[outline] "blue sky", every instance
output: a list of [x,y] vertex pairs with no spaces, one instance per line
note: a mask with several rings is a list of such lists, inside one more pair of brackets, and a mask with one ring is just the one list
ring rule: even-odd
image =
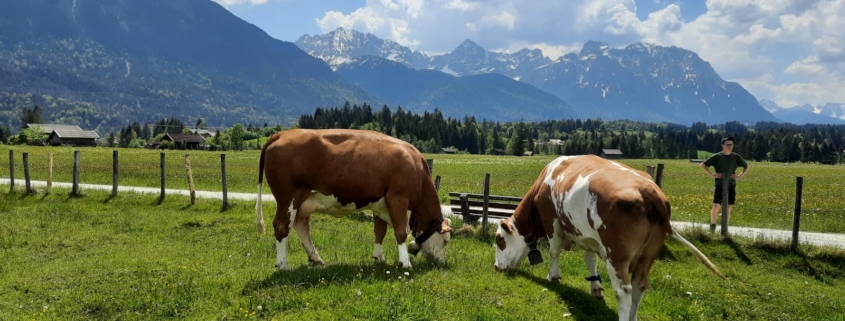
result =
[[306,34],[320,34],[342,27],[370,33],[431,54],[449,52],[466,39],[471,39],[488,50],[512,52],[525,48],[538,48],[553,59],[563,54],[578,51],[586,40],[604,41],[615,47],[641,42],[680,47],[694,51],[710,63],[724,79],[738,82],[759,99],[771,99],[785,108],[806,103],[817,105],[833,102],[845,103],[845,31],[845,0],[687,0],[683,1],[643,0],[404,0],[214,0],[239,17],[261,28],[275,38],[291,42]]

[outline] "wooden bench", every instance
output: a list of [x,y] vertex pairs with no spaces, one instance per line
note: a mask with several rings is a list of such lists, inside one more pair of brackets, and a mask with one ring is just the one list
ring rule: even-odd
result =
[[[449,192],[451,211],[456,214],[460,213],[466,223],[476,222],[483,217],[484,195],[480,194],[463,193],[455,192]],[[522,197],[492,195],[488,195],[488,218],[504,218],[512,216],[513,212],[521,201]]]

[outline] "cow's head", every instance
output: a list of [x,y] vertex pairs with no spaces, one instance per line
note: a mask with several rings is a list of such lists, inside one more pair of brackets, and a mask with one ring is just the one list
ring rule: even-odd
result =
[[426,259],[435,261],[441,264],[445,259],[445,248],[449,241],[450,241],[452,228],[450,219],[444,218],[440,224],[433,224],[419,235],[415,235],[415,239],[410,242],[408,249],[410,254],[416,255],[422,249],[423,255]]
[[524,258],[530,257],[531,264],[537,264],[543,261],[542,257],[536,247],[536,241],[530,233],[524,235],[519,232],[513,223],[511,218],[507,218],[500,221],[496,234],[496,255],[494,264],[494,268],[499,271],[515,269]]

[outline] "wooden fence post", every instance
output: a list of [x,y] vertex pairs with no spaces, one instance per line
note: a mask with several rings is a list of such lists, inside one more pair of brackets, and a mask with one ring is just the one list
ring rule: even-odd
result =
[[664,169],[664,164],[662,163],[658,163],[657,166],[657,168],[655,182],[662,190],[662,184]]
[[723,237],[729,237],[728,228],[728,218],[729,198],[729,183],[731,178],[729,173],[723,173],[722,194],[722,201],[721,206],[722,210],[721,229],[721,233]]
[[490,174],[486,173],[484,182],[483,191],[483,207],[482,224],[482,228],[484,235],[487,235],[488,216],[489,204],[489,188]]
[[30,194],[34,192],[31,187],[30,173],[29,168],[29,159],[28,154],[27,152],[23,152],[23,161],[24,169],[25,187],[26,193]]
[[426,159],[426,161],[428,165],[430,175],[434,175],[433,174],[434,159]]
[[53,154],[51,151],[48,155],[48,173],[46,190],[46,194],[51,194],[52,189],[53,177]]
[[10,193],[15,191],[14,190],[15,183],[14,174],[14,152],[13,150],[9,150],[10,170]]
[[464,222],[469,222],[473,221],[472,217],[470,214],[470,210],[468,200],[468,196],[465,192],[460,195],[461,210]]
[[650,176],[654,181],[655,177],[655,167],[652,165],[646,165],[646,173],[650,175]]
[[791,247],[793,251],[798,251],[800,218],[802,198],[803,181],[803,177],[799,176],[800,177],[796,177],[796,193],[794,209],[792,240]]
[[226,162],[226,154],[221,154],[221,159],[222,177],[223,209],[228,209],[229,205],[228,203],[227,188]]
[[111,196],[117,196],[118,190],[119,165],[119,154],[118,150],[114,150],[113,153],[113,183]]
[[74,153],[73,176],[72,190],[71,194],[74,195],[79,195],[79,175],[80,157],[80,153],[82,153],[78,150],[75,150]]
[[438,174],[435,178],[435,187],[438,192],[439,190],[441,180],[441,176],[439,175]]
[[161,151],[160,156],[160,172],[161,170],[160,179],[161,186],[160,195],[160,201],[162,201],[165,197],[165,153]]
[[186,154],[185,158],[187,175],[188,183],[189,187],[191,204],[194,205],[196,196],[195,195],[195,188],[193,179],[192,174],[192,169],[190,157],[190,154]]

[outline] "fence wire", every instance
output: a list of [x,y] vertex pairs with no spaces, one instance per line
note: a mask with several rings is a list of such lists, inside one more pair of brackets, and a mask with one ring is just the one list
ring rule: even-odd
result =
[[[796,177],[803,176],[803,188],[801,208],[801,230],[821,232],[845,233],[845,203],[842,196],[845,183],[845,166],[805,164],[750,163],[751,169],[746,177],[737,182],[737,199],[732,211],[730,225],[788,230],[792,228],[796,194]],[[441,176],[440,203],[449,204],[448,192],[482,193],[485,174],[490,173],[490,195],[523,196],[537,178],[543,168],[554,157],[546,156],[524,157],[484,157],[461,155],[425,155],[434,159],[433,176]],[[257,189],[259,151],[232,151],[220,152],[169,150],[165,152],[165,188],[170,189],[188,189],[185,155],[190,154],[193,178],[197,190],[222,191],[221,154],[226,154],[227,187],[229,192],[256,193]],[[672,220],[709,223],[714,181],[699,168],[699,164],[681,160],[624,160],[618,160],[638,170],[645,170],[646,165],[664,164],[662,187],[672,206]],[[34,148],[14,148],[14,173],[16,189],[23,191],[24,179],[23,150],[29,154],[31,180],[46,181],[48,172],[48,153],[53,153],[53,182],[72,182],[74,149],[63,147]],[[119,185],[160,188],[160,152],[147,150],[119,149]],[[80,183],[111,185],[113,172],[112,150],[100,148],[87,149],[81,148]],[[10,177],[8,148],[2,148],[0,158],[0,177]]]

